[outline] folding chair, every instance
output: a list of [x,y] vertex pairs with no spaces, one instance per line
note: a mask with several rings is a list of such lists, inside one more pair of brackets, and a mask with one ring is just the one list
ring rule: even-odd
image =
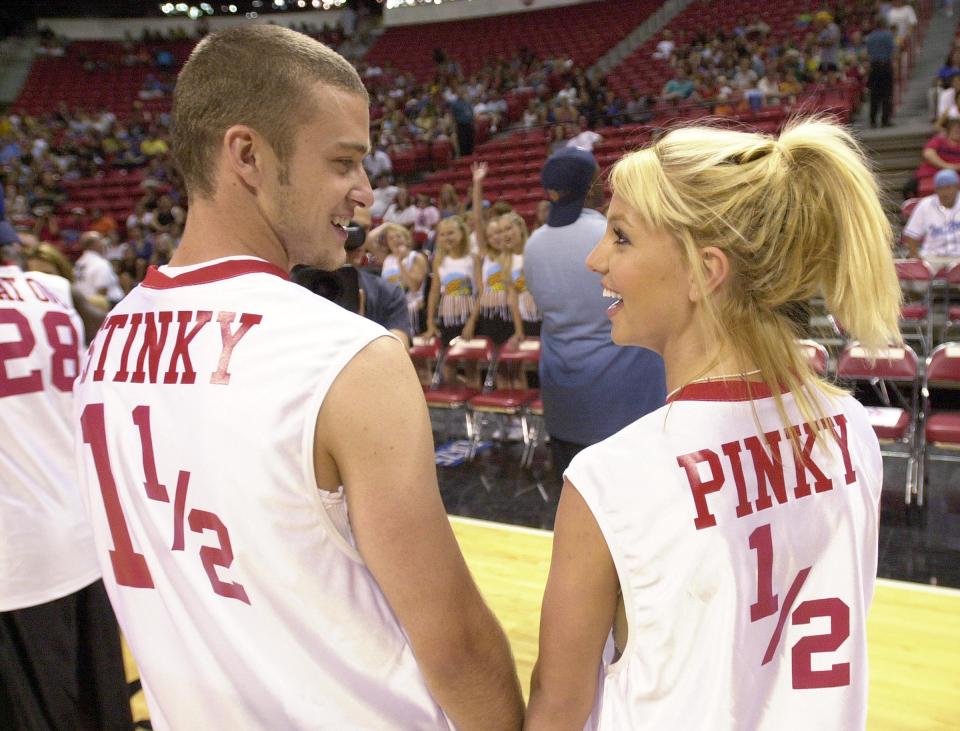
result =
[[436,376],[436,366],[442,353],[441,341],[435,337],[430,339],[419,337],[414,337],[409,352],[410,356],[416,367],[422,385],[425,391],[433,385],[440,385],[432,383]]
[[900,326],[905,338],[919,341],[921,345],[921,352],[927,355],[932,347],[933,328],[932,299],[934,272],[926,262],[920,259],[897,259],[895,263],[897,276],[905,298],[905,304],[901,307]]
[[949,331],[952,327],[960,322],[960,305],[951,305],[951,295],[960,290],[960,262],[947,268],[938,275],[938,279],[943,281],[945,294],[944,313],[945,313],[944,322],[941,328],[939,337],[941,342],[947,342]]
[[501,434],[505,434],[509,425],[510,417],[519,417],[525,450],[529,440],[526,406],[539,396],[539,390],[527,388],[496,388],[496,380],[498,373],[505,371],[518,371],[522,373],[525,365],[538,363],[540,356],[540,338],[527,338],[516,345],[504,344],[488,372],[483,392],[471,398],[468,403],[468,416],[473,422],[472,428],[474,449],[471,450],[471,459],[480,440],[483,429],[484,416],[491,416],[500,428]]
[[469,340],[459,338],[453,340],[449,348],[438,357],[431,386],[425,390],[424,395],[428,408],[444,413],[462,411],[468,439],[474,444],[473,421],[467,407],[468,401],[480,393],[480,389],[464,385],[444,382],[444,367],[470,364],[489,365],[493,363],[495,353],[492,341],[484,336]]
[[855,342],[845,348],[838,359],[837,376],[839,380],[868,384],[879,405],[865,405],[871,424],[881,444],[881,455],[907,460],[905,488],[905,501],[908,505],[916,489],[918,452],[917,422],[918,418],[919,366],[917,354],[908,346],[886,348],[876,354],[872,362],[864,348]]
[[917,502],[919,506],[923,506],[924,492],[928,461],[960,462],[960,411],[956,407],[949,409],[934,406],[931,391],[960,390],[960,342],[947,342],[937,347],[927,359],[922,391],[923,403],[923,429],[921,437],[921,459],[919,460]]

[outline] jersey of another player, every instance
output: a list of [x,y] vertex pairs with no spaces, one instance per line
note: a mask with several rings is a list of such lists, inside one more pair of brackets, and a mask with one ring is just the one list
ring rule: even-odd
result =
[[[617,660],[612,639],[605,652],[597,698],[587,729],[684,729],[688,730],[822,728],[861,729],[865,727],[867,690],[866,615],[872,596],[876,570],[882,465],[878,444],[863,408],[849,396],[822,399],[828,429],[816,440],[789,393],[783,396],[789,424],[783,425],[768,389],[757,383],[722,381],[687,385],[673,401],[576,457],[566,474],[591,509],[609,547],[620,582],[628,631],[626,644]],[[791,433],[798,439],[800,458],[794,452]]]
[[92,583],[100,576],[91,532],[81,500],[73,457],[72,386],[78,370],[83,324],[73,307],[69,282],[61,277],[35,272],[25,272],[16,266],[0,266],[0,612],[42,604],[68,595]]
[[120,623],[139,665],[154,728],[447,729],[447,719],[429,694],[404,633],[354,545],[343,494],[319,490],[313,473],[316,416],[334,379],[360,350],[387,331],[288,281],[283,271],[260,259],[234,256],[197,266],[155,269],[108,317],[90,351],[77,386],[78,457],[107,588]]

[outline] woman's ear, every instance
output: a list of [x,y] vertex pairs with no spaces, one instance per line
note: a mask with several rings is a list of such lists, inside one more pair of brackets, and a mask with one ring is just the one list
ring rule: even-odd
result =
[[[720,249],[716,247],[706,247],[699,252],[704,280],[706,294],[711,294],[724,285],[730,275],[730,264],[727,255]],[[689,294],[691,301],[696,302],[701,300],[703,295],[694,278],[691,275]]]

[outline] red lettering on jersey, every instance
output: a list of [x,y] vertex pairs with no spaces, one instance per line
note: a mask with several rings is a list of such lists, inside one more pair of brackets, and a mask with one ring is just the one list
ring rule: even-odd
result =
[[[811,492],[811,487],[806,477],[808,471],[814,478],[813,489],[818,493],[829,491],[833,489],[833,482],[815,463],[812,458],[812,451],[816,441],[816,432],[808,422],[802,425],[807,438],[802,444],[799,455],[795,454],[796,486],[794,490],[794,497],[799,498],[809,496]],[[801,444],[801,425],[794,425],[789,428],[796,438],[798,444]],[[829,428],[829,421],[823,424],[824,428]]]
[[745,482],[740,455],[742,449],[739,441],[734,441],[722,445],[722,451],[730,463],[733,474],[738,497],[738,504],[736,510],[736,517],[744,517],[751,514],[753,511],[750,501],[747,495]]
[[11,277],[3,277],[2,279],[6,290],[12,294],[13,301],[17,301],[24,302],[23,298],[16,286],[16,280]]
[[79,378],[80,383],[86,382],[92,361],[93,352],[94,350],[95,342],[91,341],[86,350],[83,362],[84,364],[82,373]]
[[[690,486],[697,514],[694,523],[697,530],[715,526],[717,521],[714,516],[710,513],[706,498],[708,494],[719,491],[724,484],[725,480],[720,460],[717,454],[713,450],[705,449],[676,457],[678,465],[684,469]],[[711,470],[711,478],[705,481],[701,479],[698,464],[706,462]]]
[[131,327],[122,351],[121,358],[120,368],[114,376],[114,382],[124,382],[129,378],[130,373],[127,369],[128,360],[131,349],[140,325],[143,320],[143,313],[135,313],[130,318],[130,323]]
[[217,319],[220,325],[223,346],[219,357],[218,368],[211,376],[210,383],[218,385],[228,385],[230,380],[229,365],[233,350],[237,344],[251,328],[262,321],[262,315],[246,313],[241,314],[239,327],[236,332],[231,333],[230,326],[236,316],[234,312],[223,311],[219,313]]
[[768,484],[780,505],[787,502],[782,460],[779,445],[781,436],[779,431],[763,433],[764,439],[769,446],[771,451],[769,456],[757,436],[747,437],[744,441],[744,446],[750,451],[757,479],[757,497],[754,504],[758,512],[772,507],[772,502],[767,490]]
[[43,287],[33,280],[27,278],[26,282],[36,298],[40,301],[45,302],[50,302],[50,298]]
[[9,278],[0,278],[0,300],[17,301],[23,301],[19,294],[14,288],[12,292],[8,286]]
[[128,317],[126,314],[111,315],[101,326],[101,330],[106,333],[100,350],[100,354],[97,366],[94,371],[93,378],[95,382],[102,381],[105,374],[104,366],[110,344],[115,330],[126,325]]
[[[170,324],[173,319],[173,313],[169,311],[160,311],[156,313],[149,312],[144,313],[145,329],[144,339],[137,360],[136,370],[132,374],[131,383],[143,383],[147,377],[144,369],[144,363],[149,355],[149,361],[150,383],[157,383],[160,357],[164,348]],[[158,333],[155,318],[160,322],[160,328]]]
[[839,429],[839,433],[831,427],[831,430],[836,438],[841,451],[845,469],[845,481],[847,485],[852,484],[856,481],[857,477],[856,473],[853,468],[849,450],[848,440],[847,421],[846,417],[842,413],[831,417]]
[[[193,384],[196,380],[196,372],[193,368],[189,353],[189,345],[202,328],[212,319],[212,311],[197,311],[196,316],[196,325],[187,333],[187,327],[193,318],[193,313],[189,311],[180,311],[177,318],[179,326],[170,360],[168,369],[164,376],[163,383],[168,384],[177,383],[178,375],[180,375],[180,383],[187,384]],[[181,375],[177,369],[177,360],[182,360],[184,369]]]

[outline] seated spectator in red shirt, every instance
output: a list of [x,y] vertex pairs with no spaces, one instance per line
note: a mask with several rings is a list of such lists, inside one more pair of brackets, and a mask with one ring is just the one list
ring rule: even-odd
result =
[[92,221],[89,226],[89,229],[94,230],[105,236],[118,230],[118,225],[115,219],[110,214],[106,213],[100,208],[93,208],[92,213]]
[[929,140],[924,147],[922,155],[923,161],[916,171],[914,179],[910,181],[904,189],[905,197],[913,197],[917,194],[920,181],[934,176],[940,170],[945,169],[960,171],[960,119],[947,119],[945,133],[936,135]]

